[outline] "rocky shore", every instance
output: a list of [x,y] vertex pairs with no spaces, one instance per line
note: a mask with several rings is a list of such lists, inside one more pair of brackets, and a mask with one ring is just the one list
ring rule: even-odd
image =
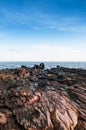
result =
[[13,69],[8,69],[0,70],[0,130],[86,130],[86,70],[79,69],[75,69],[71,68],[71,69],[58,66],[56,68],[46,69],[45,70],[45,66],[42,62],[40,65],[36,65],[31,68],[29,68],[25,66],[21,66],[21,68]]

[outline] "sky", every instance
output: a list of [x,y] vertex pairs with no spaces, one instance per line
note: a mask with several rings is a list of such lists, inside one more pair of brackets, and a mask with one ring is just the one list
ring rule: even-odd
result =
[[0,61],[86,61],[86,0],[0,0]]

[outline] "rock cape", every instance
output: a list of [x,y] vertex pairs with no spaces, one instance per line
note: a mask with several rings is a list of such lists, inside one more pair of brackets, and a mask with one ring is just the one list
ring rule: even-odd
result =
[[46,70],[44,65],[42,62],[42,64],[29,68],[25,66],[21,66],[21,68],[11,69],[0,70],[0,130],[86,130],[86,70],[79,69],[75,69],[71,68],[71,69],[58,66],[55,68],[47,69]]

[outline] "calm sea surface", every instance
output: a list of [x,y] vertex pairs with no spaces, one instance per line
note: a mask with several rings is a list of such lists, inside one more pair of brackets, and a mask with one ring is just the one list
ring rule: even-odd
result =
[[[86,62],[42,62],[44,63],[45,63],[45,67],[47,68],[56,67],[58,65],[65,67],[74,68],[79,68],[86,69]],[[41,62],[0,62],[0,69],[11,68],[17,68],[22,66],[20,65],[26,65],[24,66],[30,67],[34,66],[36,64],[40,64]]]

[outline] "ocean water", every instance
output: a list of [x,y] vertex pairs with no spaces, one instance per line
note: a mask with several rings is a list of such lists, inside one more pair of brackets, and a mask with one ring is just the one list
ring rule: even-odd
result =
[[[73,68],[77,68],[86,69],[86,62],[43,62],[44,63],[46,68],[50,68],[55,67],[58,65],[64,67]],[[22,66],[20,65],[26,65],[24,66],[30,67],[35,66],[33,65],[43,63],[41,62],[0,62],[0,69],[11,68],[18,68]]]

